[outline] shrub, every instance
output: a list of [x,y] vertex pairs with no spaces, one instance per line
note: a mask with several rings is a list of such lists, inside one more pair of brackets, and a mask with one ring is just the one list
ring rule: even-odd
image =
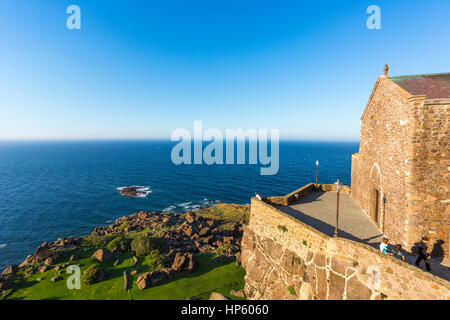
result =
[[83,279],[84,283],[89,284],[87,285],[93,284],[101,280],[102,274],[103,273],[99,265],[100,264],[94,263],[96,264],[93,264],[87,268],[83,275]]
[[87,247],[97,248],[98,247],[104,247],[116,236],[111,235],[107,235],[103,236],[99,235],[90,235],[82,237],[82,246]]
[[147,266],[149,270],[147,271],[151,271],[158,270],[164,267],[166,262],[166,256],[160,253],[161,252],[157,249],[153,249],[145,258],[143,264]]
[[145,256],[151,253],[153,247],[151,239],[149,237],[142,235],[140,235],[131,241],[131,250],[137,254],[135,255],[141,256]]
[[117,237],[112,240],[107,244],[107,248],[110,250],[119,249],[122,251],[128,251],[129,247],[129,239],[128,239],[122,235],[118,237]]
[[281,225],[277,227],[283,232],[287,232],[288,230],[285,226],[281,226]]

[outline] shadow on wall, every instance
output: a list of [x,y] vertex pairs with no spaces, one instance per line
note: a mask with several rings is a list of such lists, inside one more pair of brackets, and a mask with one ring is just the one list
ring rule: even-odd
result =
[[434,258],[441,263],[443,261],[444,253],[443,244],[446,242],[440,239],[436,241],[431,252],[431,257]]

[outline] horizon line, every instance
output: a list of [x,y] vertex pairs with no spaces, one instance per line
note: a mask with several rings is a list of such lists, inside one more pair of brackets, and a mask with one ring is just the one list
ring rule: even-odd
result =
[[[149,141],[170,142],[177,143],[182,140],[173,140],[166,138],[18,138],[4,139],[0,138],[0,143],[3,142],[115,142],[124,141],[122,142],[131,141]],[[359,144],[360,140],[358,139],[318,139],[296,138],[280,138],[279,141],[282,142],[358,142]],[[206,143],[210,143],[212,141],[202,141]],[[191,139],[191,141],[199,141],[195,139]],[[245,141],[254,141],[252,140],[246,139]],[[228,140],[223,139],[224,142]],[[235,141],[237,139],[232,139]]]

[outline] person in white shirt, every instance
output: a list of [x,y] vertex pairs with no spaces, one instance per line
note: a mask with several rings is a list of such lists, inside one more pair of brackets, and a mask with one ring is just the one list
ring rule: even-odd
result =
[[262,197],[256,192],[255,191],[255,196],[258,200],[262,200]]
[[389,240],[387,238],[383,238],[380,244],[380,248],[379,246],[381,252],[390,255],[392,255],[392,252],[390,252],[389,244]]

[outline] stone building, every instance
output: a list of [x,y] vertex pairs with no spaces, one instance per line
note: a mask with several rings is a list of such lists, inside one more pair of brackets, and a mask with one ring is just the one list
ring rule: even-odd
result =
[[431,239],[430,251],[434,257],[443,257],[448,263],[450,248],[450,196],[449,192],[450,178],[449,122],[450,118],[450,73],[389,77],[387,65],[384,76],[379,76],[362,116],[360,151],[352,156],[351,190],[353,199],[377,225],[392,242],[402,244],[405,249],[410,250],[424,235]]

